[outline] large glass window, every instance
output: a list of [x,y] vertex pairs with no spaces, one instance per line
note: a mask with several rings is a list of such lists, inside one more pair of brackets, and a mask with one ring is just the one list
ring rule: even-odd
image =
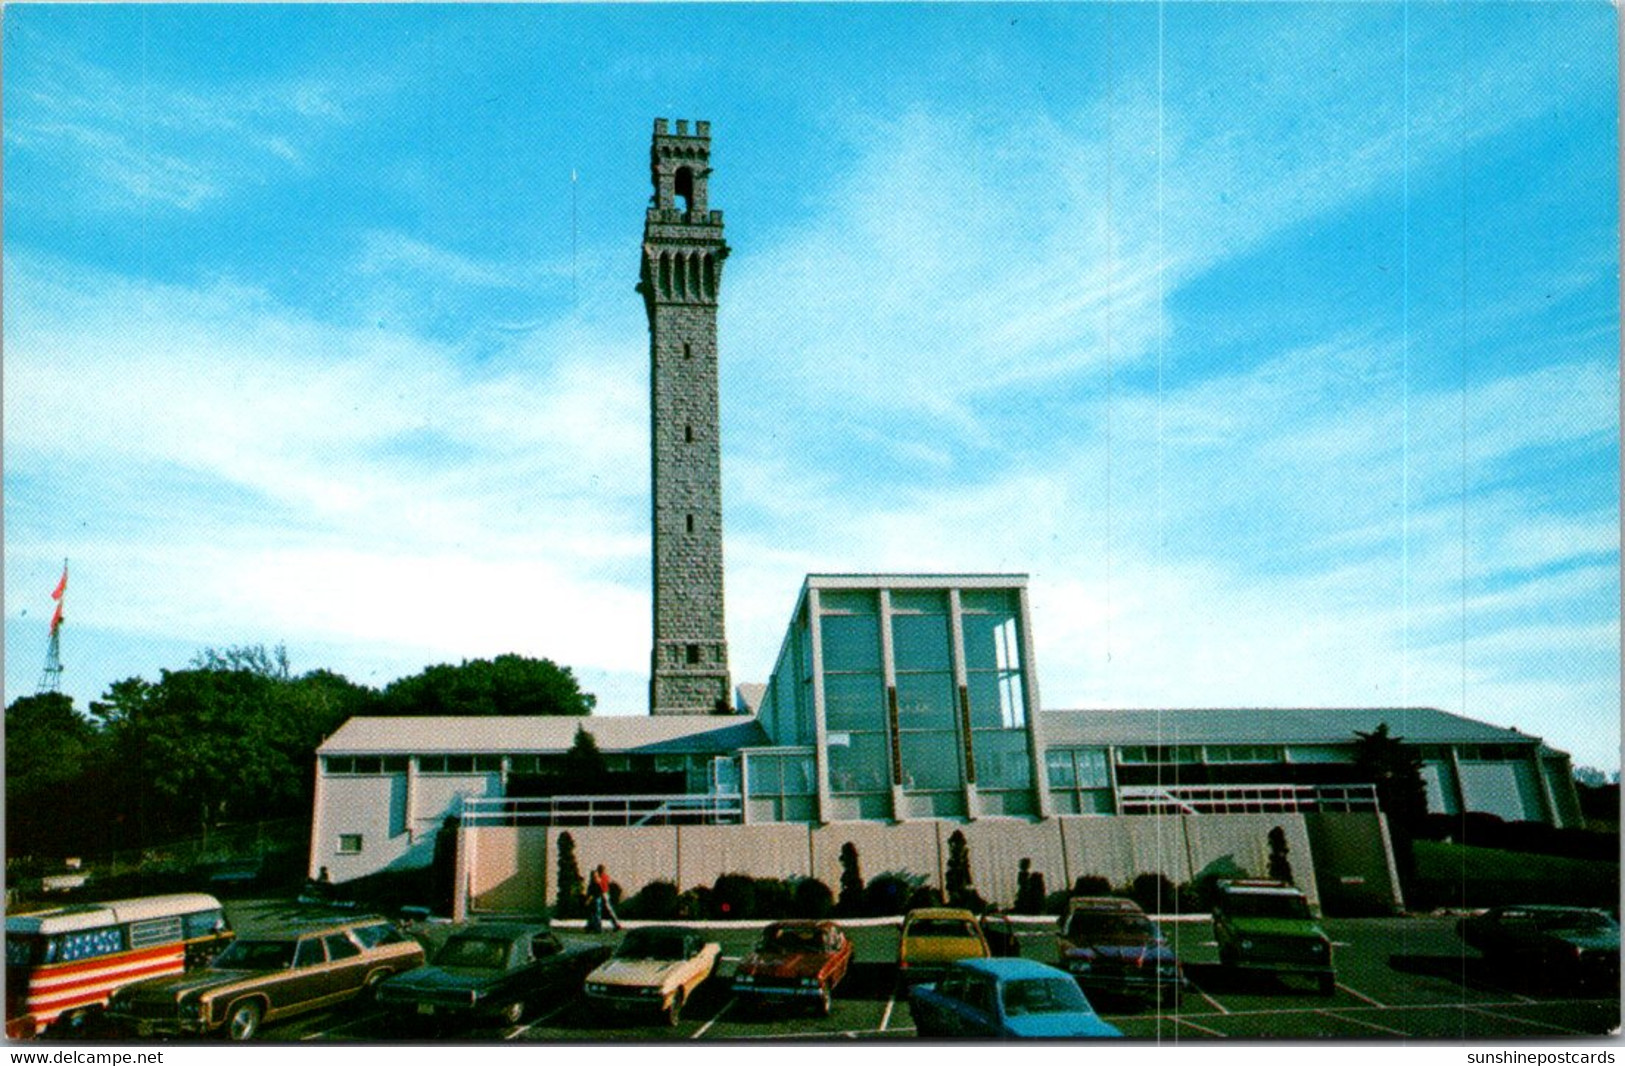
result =
[[882,791],[889,787],[887,765],[888,754],[885,736],[882,732],[831,732],[828,736],[828,756],[831,791],[837,793],[870,792]]
[[872,616],[850,615],[825,615],[819,620],[824,672],[879,672],[881,664],[877,618]]
[[831,792],[842,794],[884,792],[889,786],[889,753],[887,745],[887,710],[876,594],[866,590],[836,590],[820,592],[820,629],[828,767]]
[[1048,785],[1058,813],[1110,813],[1113,808],[1110,773],[1105,750],[1100,748],[1051,748],[1046,751],[1046,762]]
[[831,730],[876,729],[884,726],[884,694],[881,675],[875,674],[825,674],[825,687],[826,727]]
[[962,783],[964,754],[959,733],[957,695],[954,682],[952,641],[946,593],[932,591],[901,591],[892,593],[893,614],[891,620],[898,709],[899,740],[904,787],[919,791],[960,789]]
[[1031,775],[1026,727],[1026,705],[1017,614],[1020,598],[1010,590],[967,590],[961,593],[962,633],[973,748],[980,789],[1017,789],[1031,787]]

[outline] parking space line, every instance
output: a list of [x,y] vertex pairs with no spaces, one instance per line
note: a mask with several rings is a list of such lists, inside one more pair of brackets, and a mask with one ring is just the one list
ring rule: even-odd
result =
[[516,1027],[503,1036],[503,1040],[512,1040],[533,1028],[555,1017],[574,1004],[573,1002],[568,1002],[563,1005],[525,1025]]
[[703,1036],[727,1011],[737,1001],[735,997],[731,997],[727,1001],[717,1013],[694,1033],[691,1039],[697,1040]]
[[1315,1013],[1342,1021],[1347,1021],[1370,1028],[1374,1030],[1403,1037],[1410,1037],[1410,1033],[1366,1020],[1349,1013],[1335,1013],[1330,1009],[1320,1009]]
[[894,988],[890,998],[889,998],[879,1026],[879,1031],[882,1032],[886,1031],[896,1002],[896,989]]
[[380,1018],[384,1016],[382,1010],[353,1018],[331,1028],[307,1034],[299,1038],[303,1041],[322,1039],[333,1034],[360,1024]]
[[1215,998],[1198,987],[1191,985],[1197,993],[1220,1014],[1229,1014],[1232,1012]]
[[1524,1017],[1520,1015],[1508,1014],[1498,1014],[1470,1005],[1462,1005],[1461,1009],[1469,1011],[1502,1021],[1512,1021],[1537,1026],[1572,1035],[1596,1035],[1585,1033],[1584,1031]]
[[1387,1009],[1387,1005],[1345,984],[1338,982],[1335,987],[1340,988],[1357,998],[1373,1006],[1383,1009]]
[[1172,1015],[1173,1020],[1180,1024],[1183,1024],[1204,1033],[1221,1038],[1227,1038],[1227,1034],[1220,1031],[1203,1026],[1191,1021],[1184,1017],[1179,1015]]

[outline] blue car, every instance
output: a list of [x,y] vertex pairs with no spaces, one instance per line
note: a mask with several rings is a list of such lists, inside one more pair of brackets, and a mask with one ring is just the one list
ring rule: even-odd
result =
[[930,1038],[1001,1039],[1020,1038],[1063,1039],[1120,1037],[1122,1032],[1099,1018],[1071,975],[1053,967],[1022,958],[968,959],[954,963],[938,982],[913,986],[910,1005],[918,1036]]

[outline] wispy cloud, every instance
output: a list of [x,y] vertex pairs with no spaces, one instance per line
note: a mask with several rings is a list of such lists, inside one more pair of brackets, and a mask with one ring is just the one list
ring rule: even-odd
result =
[[208,94],[147,76],[128,82],[71,55],[56,55],[49,70],[24,91],[8,93],[5,139],[8,161],[68,172],[60,187],[70,191],[79,208],[113,211],[135,204],[158,205],[190,212],[222,198],[234,189],[268,181],[267,166],[299,171],[309,165],[309,144],[352,119],[349,102],[378,90],[364,81],[326,82],[306,78],[218,87]]

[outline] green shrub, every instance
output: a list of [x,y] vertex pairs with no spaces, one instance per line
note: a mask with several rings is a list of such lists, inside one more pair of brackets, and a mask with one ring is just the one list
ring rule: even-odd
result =
[[1158,873],[1142,873],[1137,875],[1128,887],[1126,894],[1136,902],[1149,914],[1161,914],[1172,913],[1177,910],[1177,893],[1174,885],[1165,875]]
[[920,888],[926,879],[922,876],[902,871],[887,871],[869,880],[864,890],[865,912],[873,916],[893,915],[903,913],[909,906],[916,889]]
[[648,884],[628,899],[623,907],[618,907],[618,911],[623,917],[645,920],[672,920],[679,916],[678,904],[679,894],[675,885],[665,881],[656,881]]
[[776,878],[759,878],[754,881],[755,898],[749,917],[774,920],[788,918],[794,916],[794,889],[790,882]]
[[719,877],[711,890],[707,916],[719,919],[740,919],[754,916],[756,909],[756,882],[750,876],[742,874],[724,874]]
[[694,920],[712,918],[712,890],[706,886],[696,886],[681,893],[677,901],[677,918]]
[[1109,896],[1114,894],[1112,886],[1107,878],[1097,875],[1084,875],[1076,878],[1071,889],[1071,896]]
[[834,910],[834,897],[831,889],[817,878],[804,878],[796,881],[794,885],[791,912],[795,917],[814,919],[822,919],[830,917]]

